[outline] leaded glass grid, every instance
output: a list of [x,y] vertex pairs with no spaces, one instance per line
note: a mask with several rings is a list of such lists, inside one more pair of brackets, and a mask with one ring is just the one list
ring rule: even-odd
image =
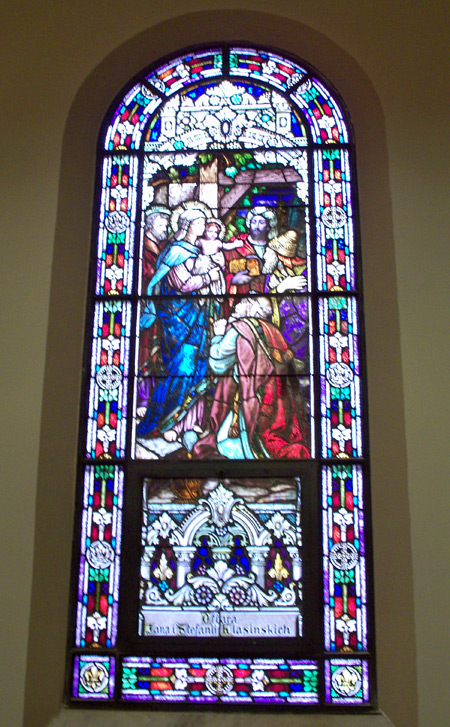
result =
[[70,640],[67,695],[70,702],[153,705],[277,705],[299,709],[374,708],[375,702],[367,442],[359,237],[352,130],[344,105],[328,82],[308,65],[277,51],[236,44],[189,50],[142,71],[113,102],[100,133],[86,364],[87,378],[82,410],[73,612]]

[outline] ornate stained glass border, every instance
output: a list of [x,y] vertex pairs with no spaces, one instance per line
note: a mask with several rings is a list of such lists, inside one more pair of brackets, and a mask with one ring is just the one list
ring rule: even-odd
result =
[[[337,93],[314,69],[284,53],[237,43],[185,51],[141,72],[111,106],[100,135],[93,267],[86,361],[88,376],[81,429],[80,496],[76,529],[78,548],[74,561],[76,590],[68,672],[68,700],[86,703],[174,705],[267,705],[302,708],[372,708],[376,705],[367,453],[367,415],[365,397],[360,260],[354,149],[349,117]],[[158,641],[126,647],[121,636],[121,599],[126,598],[123,574],[131,565],[125,502],[136,463],[136,430],[132,422],[137,390],[136,375],[138,318],[147,315],[139,295],[143,284],[139,261],[144,231],[144,200],[151,201],[149,179],[171,159],[175,169],[189,176],[197,163],[195,154],[185,163],[183,155],[203,149],[197,120],[204,104],[203,91],[216,88],[229,101],[220,123],[210,149],[239,148],[235,121],[239,116],[238,84],[246,84],[246,102],[261,116],[251,132],[241,136],[255,150],[245,158],[257,169],[271,164],[273,180],[288,179],[295,185],[304,221],[306,259],[303,273],[308,285],[303,291],[310,323],[310,369],[299,381],[308,393],[312,429],[309,439],[311,476],[317,495],[317,564],[322,563],[320,613],[314,614],[320,636],[299,645],[299,656],[277,654],[272,643],[250,658],[222,656],[214,651],[201,656],[159,652]],[[196,133],[186,124],[183,134],[169,128],[180,96],[190,101]],[[152,566],[153,549],[146,548],[151,572],[171,574],[175,562],[164,539]],[[273,572],[284,573],[295,548],[291,545],[284,561],[269,561]],[[230,188],[245,170],[242,161],[230,173]],[[264,106],[269,98],[276,116],[264,118]],[[253,507],[247,516],[264,518],[264,508]],[[152,517],[160,531],[163,525],[156,505]],[[173,507],[167,517],[177,518],[183,509]],[[270,475],[277,477],[277,462],[270,462]],[[288,476],[298,475],[292,460]],[[180,476],[175,466],[167,476]],[[152,477],[151,461],[145,473]]]

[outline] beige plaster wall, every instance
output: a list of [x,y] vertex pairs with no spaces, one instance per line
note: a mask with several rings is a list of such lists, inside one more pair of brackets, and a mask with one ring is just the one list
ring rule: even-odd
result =
[[[380,706],[399,727],[442,727],[447,723],[448,625],[448,498],[445,430],[447,361],[445,332],[447,215],[448,95],[448,7],[446,2],[367,0],[286,0],[283,6],[265,1],[240,0],[240,16],[231,11],[239,4],[216,0],[169,1],[161,4],[124,0],[121,4],[104,1],[25,2],[3,2],[0,51],[2,74],[2,228],[1,341],[2,345],[1,528],[2,650],[1,711],[7,727],[25,724],[34,727],[47,724],[60,708],[63,677],[75,453],[85,290],[96,133],[103,113],[113,95],[135,71],[160,56],[194,42],[237,38],[279,46],[310,61],[336,85],[348,105],[356,130],[363,234],[372,454],[380,698]],[[208,11],[182,20],[180,14]]]

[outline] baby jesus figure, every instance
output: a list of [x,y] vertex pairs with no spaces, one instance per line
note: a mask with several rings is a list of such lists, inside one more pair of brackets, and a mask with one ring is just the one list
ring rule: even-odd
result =
[[219,219],[211,218],[207,222],[205,228],[204,236],[197,239],[196,243],[202,252],[196,259],[192,274],[205,274],[209,272],[214,268],[218,268],[220,273],[218,280],[212,280],[208,287],[208,292],[214,295],[218,295],[223,296],[226,292],[226,284],[224,275],[225,265],[225,258],[223,250],[230,250],[241,246],[243,241],[237,240],[230,242],[224,242],[225,226]]

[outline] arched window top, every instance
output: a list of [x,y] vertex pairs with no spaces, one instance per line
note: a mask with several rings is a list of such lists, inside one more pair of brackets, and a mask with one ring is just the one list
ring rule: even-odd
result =
[[344,106],[312,68],[271,51],[226,44],[189,51],[140,73],[108,114],[100,138],[89,334],[89,369],[81,431],[80,504],[77,537],[81,547],[75,565],[77,616],[73,634],[70,697],[77,700],[298,705],[318,708],[374,705],[372,635],[369,629],[370,585],[365,533],[368,469],[361,355],[361,304],[355,207],[354,152]]
[[[253,82],[259,87],[272,89],[299,111],[304,119],[307,130],[304,145],[309,140],[314,144],[344,144],[349,142],[349,135],[341,103],[320,78],[305,65],[301,66],[295,62],[270,51],[236,46],[226,46],[200,52],[196,51],[178,56],[158,67],[142,74],[126,92],[116,105],[104,136],[103,148],[108,151],[123,150],[136,151],[142,148],[144,131],[155,112],[179,91],[186,95],[192,87],[209,83],[217,84],[226,79],[237,89],[244,83],[248,84]],[[235,103],[231,92],[228,102],[229,107],[237,106],[242,102],[237,91]],[[177,149],[184,148],[183,141],[177,138]]]

